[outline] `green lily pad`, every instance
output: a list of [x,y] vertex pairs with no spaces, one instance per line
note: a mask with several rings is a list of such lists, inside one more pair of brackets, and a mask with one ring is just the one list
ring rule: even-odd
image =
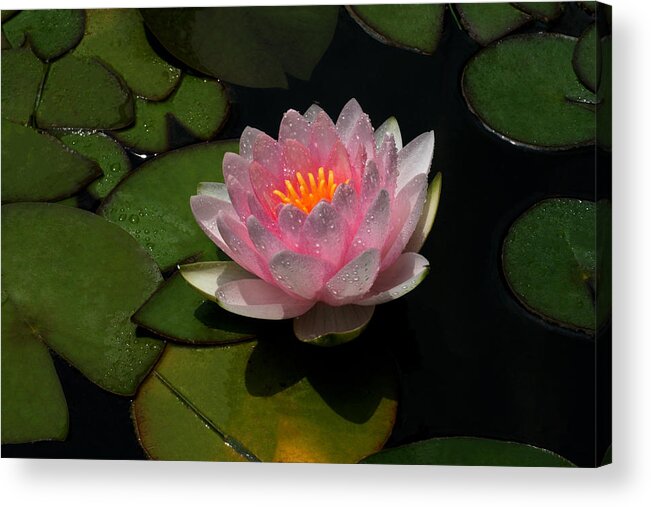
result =
[[30,48],[3,50],[1,61],[2,74],[1,79],[1,103],[2,117],[17,123],[28,124],[33,113],[44,72],[45,66],[33,53]]
[[13,48],[22,47],[26,42],[38,57],[46,61],[51,60],[63,54],[76,46],[80,41],[84,31],[85,19],[84,10],[55,9],[57,10],[25,10],[3,23],[2,28],[5,35]]
[[[20,203],[2,206],[2,264],[3,298],[13,305],[14,317],[27,324],[34,334],[24,337],[32,340],[37,333],[40,340],[102,388],[121,395],[132,395],[162,351],[163,341],[136,336],[136,326],[129,320],[135,310],[141,306],[159,285],[161,276],[151,257],[122,229],[94,214],[74,208],[46,203]],[[20,359],[20,370],[27,372],[32,366]]]
[[481,45],[487,45],[501,38],[519,28],[533,19],[527,14],[507,3],[467,3],[465,4],[456,4],[456,9],[460,16],[461,23],[470,36]]
[[136,95],[152,100],[162,100],[172,92],[180,77],[180,70],[160,58],[154,51],[147,40],[141,15],[137,9],[87,9],[86,14],[86,27],[84,37],[75,50],[77,56],[90,58],[95,57],[106,64],[123,78],[126,83]]
[[285,7],[176,8],[150,9],[140,10],[147,25],[156,37],[169,52],[188,66],[205,74],[236,84],[258,88],[276,87],[287,88],[288,84],[286,74],[305,80],[309,79],[314,68],[330,44],[336,27],[338,12],[337,6],[291,6]]
[[221,166],[225,152],[238,152],[238,141],[219,141],[194,145],[161,155],[144,164],[129,176],[109,194],[97,212],[125,229],[147,248],[163,271],[167,271],[181,262],[189,259],[202,260],[218,260],[217,248],[196,223],[189,204],[190,197],[196,194],[197,184],[204,181],[224,181]]
[[197,139],[206,140],[217,134],[228,116],[229,106],[226,89],[217,81],[184,75],[181,80],[179,86],[169,98],[162,102],[154,102],[138,98],[135,103],[136,120],[134,125],[124,130],[116,131],[113,135],[124,144],[140,152],[156,153],[170,150],[172,121],[175,120]]
[[572,60],[574,69],[577,75],[583,84],[592,91],[596,91],[598,86],[601,70],[601,45],[597,44],[598,38],[596,24],[592,23],[583,33],[579,39],[575,47]]
[[566,149],[578,146],[593,144],[595,140],[595,121],[594,104],[597,98],[579,82],[572,67],[572,56],[577,40],[566,35],[545,33],[512,36],[480,51],[467,64],[462,77],[462,87],[465,98],[471,110],[487,128],[501,137],[513,143],[540,149]]
[[597,135],[599,146],[607,150],[612,149],[612,38],[608,36],[601,39],[601,53],[602,57],[601,76],[597,95],[599,99],[599,103],[597,107]]
[[445,9],[445,4],[436,4],[388,5],[355,5],[347,6],[348,11],[356,22],[371,36],[385,44],[411,50],[418,53],[431,54],[436,50],[442,34]]
[[64,440],[68,432],[68,411],[65,397],[48,350],[40,337],[39,330],[28,322],[21,319],[19,312],[10,300],[6,299],[3,288],[2,313],[2,332],[1,349],[2,369],[1,373],[2,383],[2,443],[16,443],[43,440]]
[[542,21],[549,21],[558,18],[563,12],[563,2],[525,2],[523,3],[513,3],[513,5],[520,10]]
[[252,338],[262,329],[258,321],[241,317],[224,310],[212,301],[206,299],[177,273],[165,282],[151,298],[137,311],[132,320],[139,325],[157,334],[173,340],[194,344],[216,344],[231,343]]
[[93,161],[102,169],[103,176],[88,186],[89,193],[96,198],[102,199],[127,175],[131,168],[131,164],[125,150],[113,138],[101,133],[92,133],[80,131],[73,132],[65,131],[59,138],[62,142],[75,151]]
[[430,465],[466,466],[506,466],[529,467],[576,467],[570,461],[548,450],[526,444],[473,437],[445,437],[421,441],[394,448],[383,450],[362,460],[361,463],[370,464],[407,464]]
[[129,90],[119,77],[97,60],[80,59],[73,55],[68,55],[51,64],[36,114],[36,123],[43,128],[61,127],[65,128],[112,129],[122,128],[133,122],[134,116],[133,98]]
[[606,322],[611,316],[612,302],[612,207],[610,201],[604,199],[597,202],[597,224],[596,228],[597,256],[597,278],[598,284],[596,289],[597,323],[600,325]]
[[50,201],[59,200],[72,195],[100,176],[101,172],[95,163],[75,153],[67,148],[54,137],[27,127],[2,120],[2,168],[2,202],[37,201]]
[[591,13],[594,13],[596,10],[596,6],[597,2],[595,1],[580,1],[579,4],[582,8]]
[[595,331],[597,287],[601,290],[600,283],[605,273],[597,271],[598,256],[596,230],[596,205],[592,202],[566,198],[554,198],[541,201],[518,218],[511,227],[504,242],[502,258],[505,276],[510,288],[525,307],[544,318],[561,325],[591,333]]
[[133,405],[133,417],[140,442],[151,458],[162,460],[249,461],[352,463],[381,448],[391,432],[396,412],[396,378],[391,357],[371,341],[358,342],[330,349],[322,349],[299,343],[292,336],[272,335],[256,341],[220,347],[193,347],[169,345],[153,372],[143,384]]

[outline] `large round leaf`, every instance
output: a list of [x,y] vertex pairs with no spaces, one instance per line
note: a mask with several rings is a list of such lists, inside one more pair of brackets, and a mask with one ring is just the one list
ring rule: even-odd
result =
[[472,437],[446,437],[444,438],[435,438],[381,451],[364,459],[360,463],[371,464],[450,465],[464,466],[506,466],[529,467],[575,467],[570,461],[548,450],[526,444]]
[[462,25],[474,40],[483,45],[487,45],[519,28],[532,19],[529,15],[507,3],[466,3],[462,4],[456,4],[456,8],[459,13]]
[[366,340],[328,350],[302,344],[290,336],[274,334],[259,341],[221,347],[196,348],[169,345],[153,373],[143,384],[133,406],[134,419],[140,441],[150,457],[156,459],[175,460],[262,461],[352,463],[381,448],[388,437],[394,423],[396,407],[396,384],[392,360],[376,343]]
[[516,296],[527,308],[544,318],[565,326],[590,332],[594,332],[596,321],[596,291],[604,274],[597,271],[598,253],[596,230],[596,220],[597,206],[592,202],[566,198],[555,198],[541,201],[517,219],[511,227],[504,242],[502,261],[506,280]]
[[524,12],[533,16],[537,19],[544,21],[549,21],[558,18],[563,12],[563,2],[523,2],[521,3],[513,3],[514,6]]
[[218,142],[198,144],[161,155],[146,163],[124,180],[105,200],[98,212],[109,220],[116,223],[133,235],[137,240],[149,250],[163,271],[168,270],[185,259],[217,260],[217,248],[196,223],[189,204],[191,196],[196,194],[198,183],[206,181],[224,181],[221,167],[224,154],[228,151],[238,152],[238,141],[218,141]]
[[2,72],[1,81],[1,93],[2,99],[1,103],[2,117],[17,123],[28,124],[32,115],[44,72],[45,66],[33,53],[30,48],[15,49],[3,51],[1,61]]
[[84,10],[77,10],[58,9],[54,10],[25,10],[13,17],[2,25],[3,32],[11,44],[15,48],[28,44],[40,59],[49,60],[56,58],[75,46],[82,37],[84,30]]
[[395,5],[387,4],[385,5],[353,5],[346,7],[354,20],[370,35],[385,44],[411,50],[420,53],[431,54],[436,50],[442,34],[445,9],[445,4],[433,4]]
[[482,50],[471,59],[464,70],[462,81],[463,92],[469,106],[487,128],[511,142],[537,148],[560,149],[595,143],[595,96],[578,81],[572,66],[572,56],[577,39],[565,35],[545,33],[512,36]]
[[189,66],[199,71],[235,84],[259,88],[270,87],[286,88],[288,84],[286,74],[305,80],[309,79],[314,68],[331,42],[337,21],[338,8],[334,6],[291,6],[284,7],[181,8],[145,9],[141,11],[147,25],[168,51]]
[[[134,311],[144,303],[161,281],[160,273],[148,253],[120,228],[96,215],[70,207],[43,203],[21,203],[2,206],[2,265],[3,297],[15,307],[15,317],[26,323],[40,339],[94,382],[105,389],[119,394],[132,395],[162,350],[162,341],[136,336],[135,325],[129,321]],[[30,364],[21,362],[20,369],[29,369]]]
[[75,50],[76,55],[84,57],[95,57],[107,64],[124,79],[127,84],[136,95],[153,100],[162,100],[173,90],[180,76],[180,70],[160,58],[153,50],[147,40],[141,16],[137,9],[87,9],[86,14],[86,28],[84,38]]
[[187,75],[183,75],[179,86],[166,101],[156,102],[138,98],[135,103],[136,119],[134,125],[126,129],[114,132],[114,136],[124,144],[140,152],[156,153],[169,150],[171,146],[172,119],[174,119],[196,138],[206,140],[214,136],[222,126],[227,118],[229,107],[226,91],[220,82]]
[[2,120],[2,202],[35,201],[47,201],[60,200],[73,194],[101,175],[99,167],[92,161],[73,152],[52,136],[34,129]]
[[596,92],[601,72],[601,46],[598,42],[598,36],[596,23],[592,23],[582,34],[575,47],[573,55],[573,66],[576,73],[583,84],[593,91]]
[[128,173],[131,168],[131,163],[125,150],[113,138],[101,133],[92,133],[80,131],[65,131],[59,138],[66,145],[78,153],[97,163],[103,172],[103,176],[89,185],[88,190],[91,195],[99,199],[104,198]]
[[68,414],[66,400],[48,350],[42,340],[38,329],[21,318],[20,312],[6,296],[3,288],[2,303],[2,337],[1,341],[2,375],[2,443],[15,443],[42,440],[63,440],[68,435]]
[[132,320],[139,325],[164,337],[183,342],[200,344],[213,343],[230,343],[249,339],[262,330],[261,321],[242,317],[224,310],[215,303],[202,297],[201,293],[191,286],[177,272],[169,278],[134,316]]
[[36,114],[37,124],[43,128],[60,127],[98,129],[117,129],[128,125],[134,120],[134,108],[132,94],[120,78],[99,61],[82,59],[72,55],[67,55],[51,64]]

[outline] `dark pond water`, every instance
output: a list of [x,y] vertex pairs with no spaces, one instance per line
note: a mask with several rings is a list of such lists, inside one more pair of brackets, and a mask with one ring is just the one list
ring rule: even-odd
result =
[[[512,146],[486,131],[469,111],[460,92],[460,77],[464,64],[478,49],[447,13],[443,39],[433,58],[379,44],[363,32],[342,8],[334,41],[308,82],[290,80],[290,90],[262,90],[230,87],[233,103],[231,119],[220,137],[236,138],[247,124],[275,134],[283,112],[290,108],[303,110],[315,101],[334,117],[349,98],[356,97],[377,126],[390,115],[397,116],[406,142],[428,129],[436,132],[436,146],[432,172],[443,171],[443,193],[435,225],[422,253],[430,260],[431,273],[415,292],[378,310],[366,334],[384,337],[391,347],[399,366],[401,385],[398,419],[388,446],[439,436],[468,435],[519,441],[550,449],[584,467],[599,462],[610,442],[610,328],[604,329],[596,339],[553,326],[530,314],[514,299],[505,283],[500,266],[501,245],[511,221],[536,202],[551,195],[591,199],[610,196],[610,156],[591,147],[563,152],[538,152]],[[68,441],[2,446],[2,456],[120,459],[145,459],[134,434],[130,416],[130,400],[104,392],[58,358],[54,358],[70,409],[70,431]],[[591,20],[582,10],[570,4],[563,17],[547,29],[578,36]],[[535,25],[526,31],[546,29],[543,25]]]

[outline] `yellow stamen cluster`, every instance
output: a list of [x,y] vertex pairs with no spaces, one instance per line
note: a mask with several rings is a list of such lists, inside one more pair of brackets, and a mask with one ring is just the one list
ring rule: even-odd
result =
[[308,180],[307,183],[301,172],[296,172],[296,179],[298,192],[292,182],[286,179],[284,182],[287,190],[285,194],[279,190],[274,190],[273,194],[280,198],[281,201],[286,204],[292,204],[306,213],[309,213],[315,205],[323,199],[331,201],[338,185],[334,180],[335,176],[333,170],[328,170],[328,174],[326,179],[324,167],[320,167],[316,176],[311,172],[307,173]]

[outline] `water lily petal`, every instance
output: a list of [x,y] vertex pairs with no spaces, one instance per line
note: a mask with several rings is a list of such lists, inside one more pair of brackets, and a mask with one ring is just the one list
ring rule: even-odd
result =
[[270,261],[269,266],[275,283],[285,289],[290,293],[309,300],[314,299],[316,295],[322,288],[325,279],[331,268],[323,261],[313,257],[286,250],[276,254]]
[[375,131],[375,136],[376,148],[379,150],[387,134],[393,137],[396,147],[398,151],[402,149],[403,145],[401,133],[398,123],[395,117],[391,116],[381,125]]
[[294,334],[302,341],[323,346],[329,346],[341,344],[356,338],[365,328],[373,315],[374,307],[351,305],[332,307],[322,303],[318,303],[304,314],[294,319]]
[[282,151],[281,146],[271,137],[263,133],[256,138],[253,147],[253,159],[271,173],[278,182],[282,182],[284,178],[284,168],[286,163]]
[[295,250],[301,247],[300,246],[301,236],[303,225],[307,217],[305,213],[294,206],[289,204],[283,206],[278,215],[278,228],[282,239],[289,247]]
[[346,259],[351,259],[355,257],[365,250],[372,248],[380,250],[382,249],[388,230],[391,210],[389,193],[383,188],[378,194],[375,200],[369,208],[362,222],[360,223],[356,233],[346,253]]
[[248,191],[251,190],[249,175],[249,170],[251,163],[250,161],[235,153],[228,152],[224,155],[222,167],[224,179],[229,187],[228,180],[231,178],[238,181],[242,187]]
[[310,309],[315,303],[293,298],[277,287],[255,277],[241,268],[235,262],[210,262],[185,265],[180,266],[181,275],[207,298],[218,303],[222,307],[231,312],[248,317],[272,320],[286,319],[301,315]]
[[217,220],[219,212],[236,217],[232,204],[227,201],[208,195],[197,195],[190,198],[190,203],[191,209],[197,222],[201,228],[206,234],[221,250],[230,255],[230,249],[225,242],[219,230]]
[[381,178],[383,186],[389,193],[392,198],[395,194],[398,174],[397,156],[398,152],[394,139],[390,136],[386,136],[378,150],[376,161]]
[[252,191],[250,188],[246,190],[237,178],[230,175],[226,179],[227,183],[226,184],[230,200],[237,214],[241,220],[245,220],[251,213],[249,203],[249,197]]
[[333,146],[329,155],[328,156],[325,168],[334,172],[337,182],[345,182],[349,180],[353,177],[353,173],[351,167],[347,150],[340,140],[337,139]]
[[286,245],[272,232],[260,223],[260,221],[254,216],[252,215],[247,218],[246,223],[249,236],[258,253],[268,261],[278,252],[285,249]]
[[314,122],[319,113],[323,112],[322,108],[316,104],[312,104],[305,112],[303,115],[306,120],[311,123]]
[[248,231],[241,221],[233,216],[220,211],[217,216],[217,223],[218,229],[225,243],[229,249],[226,253],[236,262],[245,269],[263,279],[271,282],[272,279],[265,264],[256,251],[248,235]]
[[258,129],[247,126],[243,131],[240,137],[240,141],[239,154],[245,159],[249,161],[253,160],[253,149],[255,142],[259,135],[264,135],[264,133]]
[[435,176],[428,189],[426,201],[424,205],[422,213],[413,233],[406,246],[404,251],[411,252],[418,252],[424,244],[432,228],[436,215],[440,199],[442,180],[442,175],[439,171]]
[[328,304],[335,306],[345,305],[354,302],[369,291],[373,285],[378,274],[380,266],[380,251],[377,249],[370,249],[365,251],[342,267],[326,284],[323,296]]
[[255,196],[262,207],[268,215],[273,216],[275,208],[280,201],[278,197],[273,193],[275,189],[282,188],[281,183],[262,165],[255,161],[251,163],[250,174],[251,185]]
[[[310,152],[306,146],[295,140],[289,139],[283,146],[283,154],[286,164],[284,172],[284,177],[293,183],[295,180],[295,172],[302,172],[304,177],[315,165]],[[284,187],[282,189],[284,192]]]
[[207,195],[215,197],[223,201],[231,202],[227,187],[225,183],[217,182],[200,182],[197,187],[197,195]]
[[376,164],[374,160],[368,160],[362,176],[361,182],[360,197],[361,197],[360,202],[362,211],[364,212],[376,198],[381,187],[380,175]]
[[410,181],[417,175],[422,174],[427,175],[429,171],[432,160],[434,149],[434,135],[433,131],[429,131],[418,136],[402,149],[398,154],[398,173],[397,188],[398,192]]
[[389,233],[385,241],[383,251],[382,270],[391,265],[403,251],[414,231],[421,215],[426,198],[427,188],[427,176],[421,173],[416,176],[399,191],[393,203],[390,220]]
[[363,111],[357,100],[353,98],[347,102],[345,106],[342,109],[336,123],[336,127],[340,138],[346,145],[349,140],[359,119],[362,115]]
[[353,226],[356,225],[357,221],[358,208],[359,204],[357,194],[352,185],[351,184],[341,183],[336,189],[332,200],[332,204],[339,214],[346,222],[350,230],[353,230]]
[[310,128],[308,120],[298,112],[294,110],[288,110],[283,116],[280,124],[278,140],[281,145],[285,144],[289,139],[294,140],[304,145],[308,144]]
[[370,295],[361,300],[357,301],[356,304],[372,306],[384,303],[403,296],[415,288],[427,275],[429,271],[429,263],[426,258],[416,253],[408,252],[400,255],[395,263],[379,274],[373,286],[370,291]]
[[208,299],[215,301],[217,300],[216,294],[218,287],[227,283],[243,279],[258,279],[254,275],[240,267],[237,263],[230,261],[214,261],[212,262],[201,262],[197,263],[180,265],[179,269],[183,278],[200,292]]
[[326,167],[331,152],[335,144],[339,140],[338,135],[334,124],[328,115],[324,112],[320,112],[316,117],[314,121],[311,125],[310,142],[309,146],[314,161],[316,165],[315,169],[319,167]]
[[348,245],[347,237],[348,231],[346,223],[333,205],[323,199],[312,209],[304,223],[301,234],[300,243],[304,252],[324,260],[335,265],[339,264]]

